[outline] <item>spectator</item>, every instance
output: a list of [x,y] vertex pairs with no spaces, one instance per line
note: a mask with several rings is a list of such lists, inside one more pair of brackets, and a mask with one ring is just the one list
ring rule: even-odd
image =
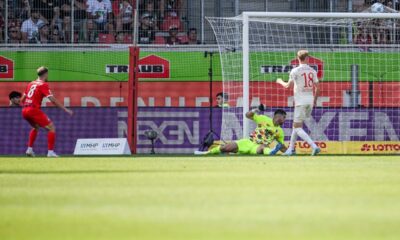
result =
[[13,26],[8,29],[9,39],[9,41],[8,42],[13,44],[17,44],[21,42],[21,33],[18,27],[17,26]]
[[151,16],[149,13],[145,12],[141,17],[141,23],[139,27],[139,38],[138,40],[140,44],[152,44],[155,39],[154,23],[151,20]]
[[96,26],[96,30],[99,32],[105,32],[108,21],[112,19],[111,18],[112,8],[110,0],[88,0],[87,3],[88,7],[87,8],[87,15],[88,19],[93,19]]
[[378,29],[377,30],[377,34],[376,43],[379,44],[387,44],[389,43],[388,38],[389,35],[387,30],[382,28]]
[[37,42],[38,32],[38,25],[42,23],[44,23],[40,18],[40,14],[38,10],[34,9],[33,9],[31,13],[31,17],[23,22],[22,25],[21,29],[22,37],[22,42],[25,43],[32,42],[36,43]]
[[195,28],[190,28],[188,32],[188,42],[185,44],[193,45],[197,44],[201,44],[201,42],[197,40],[197,29]]
[[38,10],[40,14],[40,18],[46,23],[50,22],[53,18],[54,12],[54,8],[56,7],[60,7],[57,0],[32,0],[32,8]]
[[51,42],[54,43],[61,43],[61,35],[59,29],[56,27],[54,27],[51,33]]
[[106,24],[105,31],[105,33],[111,34],[115,35],[115,31],[113,23],[109,22]]
[[18,19],[26,19],[30,18],[31,10],[31,6],[29,0],[19,0],[14,2],[15,5],[13,6],[14,12],[14,17]]
[[177,15],[176,12],[172,11],[169,11],[165,19],[163,21],[161,25],[161,29],[164,31],[168,31],[171,26],[171,25],[175,25],[178,29],[180,31],[184,30],[183,29],[183,25],[181,21]]
[[71,34],[73,34],[71,27],[71,20],[70,16],[65,16],[63,17],[62,28],[62,36],[65,43],[71,43]]
[[356,44],[372,44],[373,37],[372,37],[370,32],[369,32],[367,28],[364,28],[360,29],[360,30],[358,35],[357,35],[355,40]]
[[63,21],[61,17],[61,11],[59,7],[56,7],[52,10],[54,10],[53,18],[51,24],[53,28],[62,29],[63,25]]
[[[372,44],[373,38],[367,28],[363,28],[359,31],[361,32],[356,36],[355,41],[355,43],[361,45],[365,45]],[[367,47],[361,47],[361,50],[365,51],[369,51],[369,48]]]
[[158,30],[159,29],[158,25],[159,27],[160,14],[155,9],[155,5],[156,5],[154,0],[148,0],[150,1],[146,1],[145,6],[145,10],[143,14],[146,13],[148,13],[150,16],[150,21],[154,23],[153,26],[154,30]]
[[228,94],[223,92],[221,92],[216,95],[216,99],[217,105],[214,107],[221,107],[219,108],[225,107],[229,107],[228,101],[229,99]]
[[118,10],[115,10],[114,12],[116,23],[116,30],[117,32],[124,31],[129,31],[129,33],[132,29],[133,17],[133,6],[131,5],[129,0],[118,0],[113,3],[119,3],[118,6]]
[[175,12],[177,17],[181,17],[182,1],[183,0],[160,0],[160,5],[161,17],[164,18],[164,13],[169,12]]
[[178,27],[175,25],[171,25],[169,29],[169,35],[166,39],[166,44],[169,45],[177,45],[182,44],[180,39],[177,37],[178,33]]
[[39,34],[38,39],[38,43],[47,44],[45,43],[50,43],[51,41],[50,42],[49,28],[48,24],[42,23],[38,25]]
[[[85,19],[86,19],[87,2],[89,1],[85,0],[75,0],[74,3],[74,17],[75,21],[81,21]],[[60,2],[60,7],[62,16],[68,15],[66,16],[71,16],[71,8],[72,0],[59,0]]]
[[118,32],[116,36],[116,41],[114,41],[118,44],[124,44],[125,42],[124,43],[125,39],[125,36],[123,32]]
[[22,96],[22,94],[21,93],[16,91],[12,91],[9,95],[10,104],[8,105],[11,107],[19,107],[20,105],[20,99]]
[[88,19],[86,23],[86,31],[82,32],[81,42],[82,41],[86,43],[96,43],[98,38],[98,35],[95,28],[94,22],[92,19]]

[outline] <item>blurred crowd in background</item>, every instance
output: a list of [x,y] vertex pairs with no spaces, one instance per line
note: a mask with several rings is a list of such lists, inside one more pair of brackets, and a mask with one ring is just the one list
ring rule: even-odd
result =
[[[44,44],[53,43],[57,44],[70,43],[113,43],[128,44],[133,42],[135,16],[134,12],[138,12],[137,23],[137,39],[139,44],[160,44],[175,45],[186,44],[195,45],[209,42],[199,39],[199,24],[193,24],[187,16],[192,14],[194,8],[188,8],[191,0],[66,0],[0,0],[0,42],[15,44],[21,43]],[[354,42],[358,44],[378,44],[393,43],[398,40],[393,38],[393,23],[386,21],[375,21],[372,26],[360,24],[354,32]],[[390,8],[399,10],[399,0],[388,1],[384,0],[365,0],[362,7],[366,8],[376,2],[380,2]],[[354,8],[354,11],[362,11],[362,9]],[[8,7],[6,12],[6,2]]]
[[[358,24],[355,33],[355,37],[354,42],[361,45],[366,44],[384,44],[397,43],[400,39],[398,39],[397,28],[392,20],[375,19],[371,21],[366,21]],[[380,3],[389,9],[383,12],[390,12],[390,8],[398,12],[400,5],[400,0],[366,0],[365,3],[366,7],[370,7],[376,3]],[[361,11],[364,9],[360,8],[359,10]]]
[[137,0],[92,0],[75,0],[73,6],[71,0],[8,0],[8,29],[8,36],[5,36],[5,0],[0,1],[1,13],[0,24],[1,30],[0,37],[1,43],[8,39],[8,43],[69,43],[73,42],[86,43],[131,43],[134,31],[135,8],[138,12],[138,43],[143,44],[200,44],[197,38],[197,28],[188,28],[182,19],[182,0]]

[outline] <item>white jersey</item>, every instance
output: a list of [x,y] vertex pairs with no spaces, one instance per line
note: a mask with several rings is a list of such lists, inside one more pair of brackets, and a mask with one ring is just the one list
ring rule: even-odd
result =
[[295,106],[304,105],[312,105],[314,100],[313,89],[314,83],[318,83],[317,72],[307,64],[300,64],[299,66],[291,70],[290,75],[289,82],[292,81],[294,82],[294,96]]
[[112,5],[110,1],[111,0],[105,0],[98,2],[100,1],[94,0],[88,0],[87,3],[87,12],[92,14],[92,16],[96,16],[97,13],[99,16],[96,20],[95,18],[95,22],[100,24],[102,23],[106,23],[107,21],[107,15],[112,12]]

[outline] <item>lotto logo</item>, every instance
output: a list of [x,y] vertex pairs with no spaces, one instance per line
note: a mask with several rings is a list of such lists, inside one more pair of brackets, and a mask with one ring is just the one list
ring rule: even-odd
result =
[[394,144],[390,143],[388,144],[363,144],[361,148],[361,151],[366,152],[372,151],[377,152],[394,151],[400,151],[400,144]]
[[[306,142],[297,142],[296,144],[296,148],[297,147],[301,149],[309,149],[312,147]],[[318,147],[322,149],[326,149],[327,148],[327,144],[324,142],[315,142]]]

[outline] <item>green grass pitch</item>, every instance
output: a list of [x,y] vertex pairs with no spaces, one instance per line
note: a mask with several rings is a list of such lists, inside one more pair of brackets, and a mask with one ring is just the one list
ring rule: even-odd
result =
[[0,240],[23,239],[52,239],[172,239],[283,239],[302,239],[307,240],[342,239],[400,239],[400,156],[342,156],[294,157],[288,158],[274,157],[187,157],[85,158],[33,159],[4,157],[0,159]]

